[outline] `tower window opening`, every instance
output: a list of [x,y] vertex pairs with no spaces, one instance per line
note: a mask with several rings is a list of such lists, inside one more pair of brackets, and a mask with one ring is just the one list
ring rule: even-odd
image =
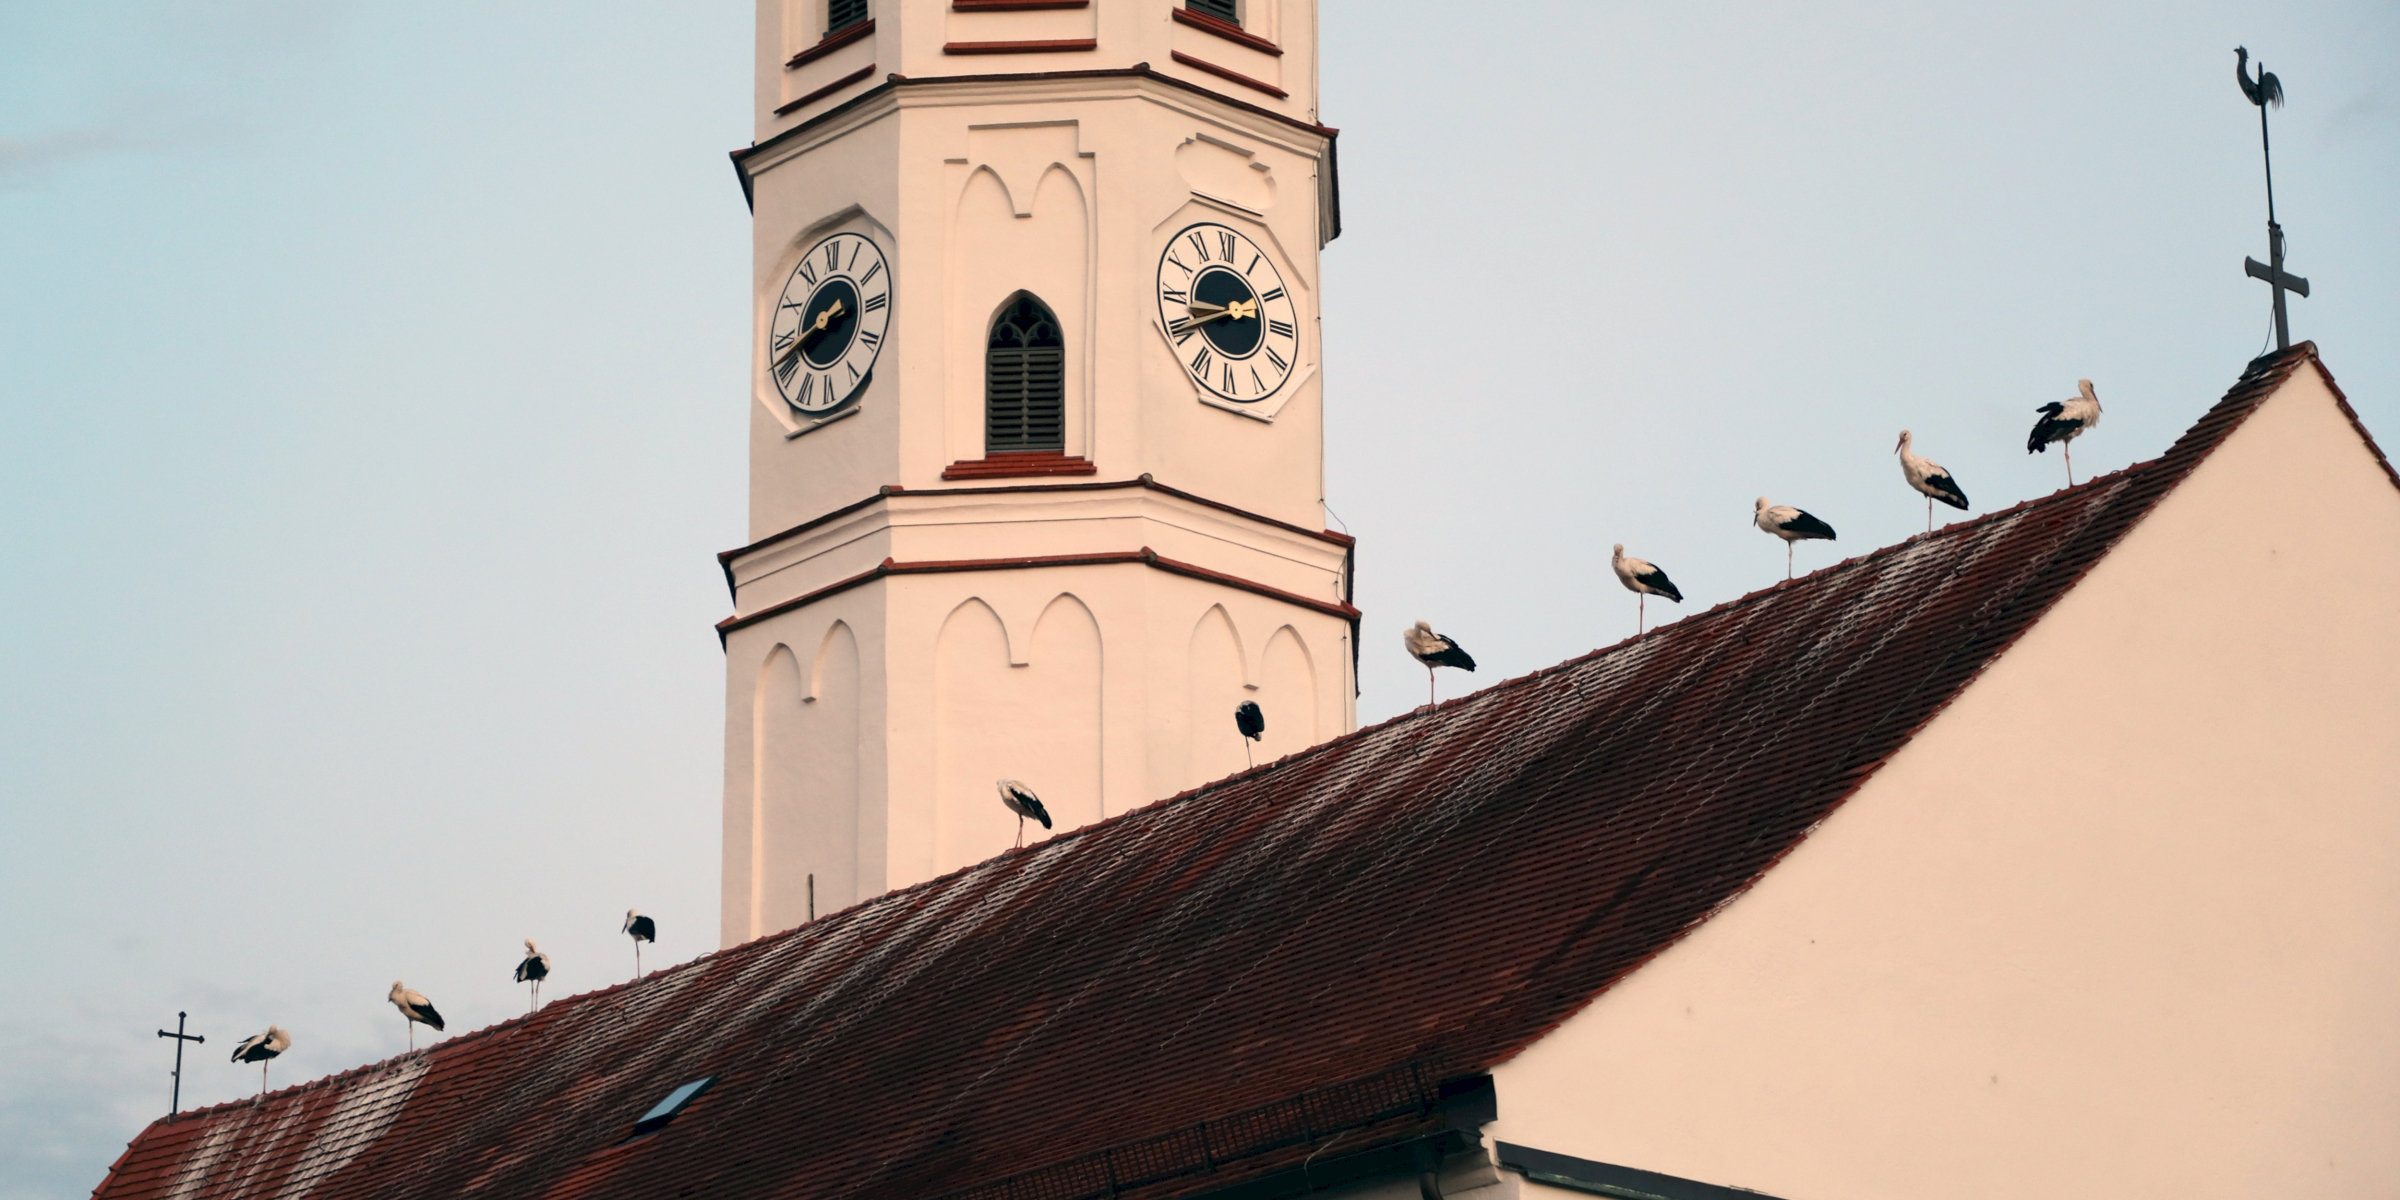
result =
[[1063,344],[1055,314],[1029,293],[1019,293],[994,320],[986,350],[986,453],[1034,451],[1064,451]]
[[870,0],[827,0],[827,35],[867,20]]
[[1219,19],[1230,24],[1239,25],[1237,5],[1238,0],[1187,0],[1186,6],[1188,10]]

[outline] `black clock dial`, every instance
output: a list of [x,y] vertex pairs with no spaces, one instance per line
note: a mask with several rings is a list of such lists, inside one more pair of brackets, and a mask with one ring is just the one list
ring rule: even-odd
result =
[[1184,373],[1213,396],[1245,405],[1275,395],[1289,381],[1300,358],[1297,308],[1268,250],[1239,230],[1213,222],[1190,226],[1171,236],[1163,250],[1156,278],[1160,324]]
[[802,353],[811,367],[823,368],[841,360],[857,329],[859,299],[856,288],[845,279],[836,278],[828,280],[811,295],[802,311],[801,334]]
[[830,235],[803,254],[793,268],[769,318],[766,360],[767,381],[793,411],[812,416],[832,411],[854,400],[871,373],[890,321],[891,277],[880,249],[866,237],[852,232]]
[[1193,306],[1216,306],[1238,314],[1202,326],[1202,332],[1224,358],[1247,357],[1257,348],[1265,328],[1256,310],[1257,292],[1230,267],[1212,266],[1197,272],[1192,287]]

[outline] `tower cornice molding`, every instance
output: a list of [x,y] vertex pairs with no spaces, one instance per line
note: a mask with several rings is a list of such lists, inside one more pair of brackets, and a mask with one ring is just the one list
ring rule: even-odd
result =
[[[1146,62],[1131,67],[1049,72],[985,73],[919,77],[888,75],[885,81],[833,107],[729,155],[748,203],[752,201],[755,178],[783,162],[906,107],[1055,99],[1117,98],[1135,96],[1268,138],[1274,130],[1311,134],[1321,142],[1283,140],[1283,148],[1310,155],[1329,151],[1340,129],[1295,118],[1153,70]],[[1242,118],[1265,119],[1263,128]],[[1330,226],[1338,234],[1338,217]]]
[[1330,530],[1312,530],[1163,484],[1146,474],[1129,480],[1013,484],[907,490],[897,485],[886,485],[873,494],[737,548],[725,550],[716,555],[730,591],[735,588],[734,565],[747,557],[901,496],[913,499],[1036,493],[1088,493],[1140,488],[1247,521],[1348,550],[1355,545],[1354,537]]

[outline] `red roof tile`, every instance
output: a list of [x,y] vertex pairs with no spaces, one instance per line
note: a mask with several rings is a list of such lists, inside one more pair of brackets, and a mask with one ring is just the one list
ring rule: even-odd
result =
[[[2315,349],[2264,358],[2162,458],[1757,592],[1634,639],[814,922],[388,1062],[151,1125],[96,1193],[116,1197],[938,1196],[1017,1179],[1014,1195],[1072,1198],[1166,1177],[1128,1194],[1161,1197],[1221,1186],[1301,1161],[1333,1130],[1354,1129],[1344,1153],[1439,1128],[1431,1093],[1506,1060],[1741,894],[2058,599]],[[675,1087],[707,1075],[718,1081],[663,1131],[629,1142],[636,1118]]]

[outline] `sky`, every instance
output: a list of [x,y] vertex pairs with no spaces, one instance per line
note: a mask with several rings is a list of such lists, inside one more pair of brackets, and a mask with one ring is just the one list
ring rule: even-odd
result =
[[[402,1051],[404,1029],[382,996],[395,976],[438,999],[456,1033],[523,1011],[506,973],[530,933],[555,957],[554,997],[630,977],[623,908],[658,916],[652,968],[714,948],[725,596],[713,553],[744,541],[749,220],[725,153],[750,140],[749,4],[150,2],[0,7],[0,892],[12,969],[0,973],[0,1200],[83,1196],[166,1098],[176,1012],[210,1040],[186,1061],[187,1106],[247,1096],[257,1080],[223,1055],[272,1020],[296,1034],[274,1077],[291,1084]],[[2272,115],[2290,267],[2314,285],[2291,313],[2379,437],[2400,430],[2400,4],[1640,5],[1584,0],[1475,6],[1325,0],[1322,119],[1340,128],[1344,235],[1323,253],[1328,505],[1359,543],[1364,722],[1406,712],[1425,685],[1398,632],[1420,617],[1460,639],[1482,666],[1444,691],[1490,684],[1630,636],[1635,606],[1607,570],[1613,541],[1669,570],[1695,612],[1780,581],[1782,545],[1748,525],[1754,496],[1805,506],[1842,532],[1798,552],[1807,571],[1923,530],[1890,450],[1902,427],[1989,512],[2062,486],[2061,458],[2022,450],[2034,408],[2094,379],[2107,417],[2076,445],[2078,478],[2158,455],[2269,343],[2267,291],[2240,264],[2266,254],[2256,115],[2229,77],[2237,42],[2282,76],[2291,104]],[[1474,350],[1429,355],[1415,314],[1454,310],[1468,296]],[[2259,599],[2307,620],[2305,580]]]

